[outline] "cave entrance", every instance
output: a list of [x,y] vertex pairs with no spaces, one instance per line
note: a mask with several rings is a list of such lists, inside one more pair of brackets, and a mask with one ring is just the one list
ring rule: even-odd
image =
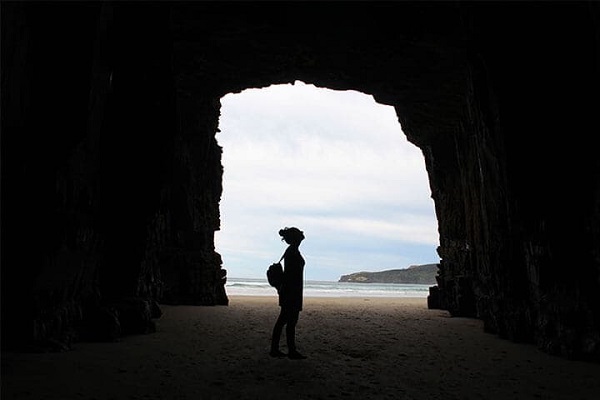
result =
[[342,275],[360,271],[379,271],[440,262],[436,250],[439,241],[436,218],[423,156],[420,149],[408,141],[402,131],[393,107],[376,103],[372,96],[356,91],[329,90],[297,81],[293,84],[274,85],[261,89],[251,89],[223,96],[217,141],[222,148],[223,192],[220,203],[221,229],[215,233],[215,249],[221,255],[228,277],[228,294],[239,293],[229,285],[238,280],[255,281],[254,291],[265,284],[265,270],[269,263],[277,261],[286,247],[276,232],[284,226],[297,226],[307,234],[301,248],[307,263],[305,281],[337,281]]

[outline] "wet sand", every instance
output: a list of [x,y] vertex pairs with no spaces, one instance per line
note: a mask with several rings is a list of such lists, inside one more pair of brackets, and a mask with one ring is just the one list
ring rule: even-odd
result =
[[[297,348],[309,357],[304,360],[272,359],[268,354],[271,330],[279,310],[276,297],[230,296],[230,305],[211,307],[181,306],[162,306],[163,315],[157,322],[157,333],[125,337],[116,343],[76,343],[71,351],[62,353],[24,354],[2,353],[2,399],[100,399],[150,400],[154,399],[193,400],[264,399],[511,399],[600,399],[600,365],[568,360],[542,353],[533,346],[513,343],[483,332],[481,321],[451,317],[444,311],[427,309],[425,298],[306,298],[297,328]],[[281,349],[286,352],[284,332]]]

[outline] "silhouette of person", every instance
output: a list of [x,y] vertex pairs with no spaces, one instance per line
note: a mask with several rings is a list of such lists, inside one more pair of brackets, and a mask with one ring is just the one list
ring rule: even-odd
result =
[[299,250],[299,246],[305,237],[303,232],[294,227],[288,228],[280,229],[279,234],[285,242],[289,244],[283,256],[284,266],[283,283],[278,289],[280,313],[273,329],[271,343],[271,349],[269,354],[273,357],[286,357],[286,354],[280,351],[279,344],[282,331],[284,326],[286,326],[286,338],[288,350],[287,357],[291,359],[305,359],[306,357],[297,351],[295,340],[295,329],[303,303],[303,278],[305,261]]

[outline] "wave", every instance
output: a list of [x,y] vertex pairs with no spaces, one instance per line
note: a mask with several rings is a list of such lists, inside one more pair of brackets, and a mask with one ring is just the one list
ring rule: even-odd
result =
[[[321,281],[305,281],[304,286],[304,297],[427,297],[429,293],[429,287],[432,285],[414,284],[383,284],[367,283],[345,282]],[[276,290],[264,279],[240,278],[229,278],[226,287],[226,293],[233,295],[268,296],[277,296]]]
[[229,284],[226,284],[226,287],[241,287],[239,288],[246,287],[254,288],[257,287],[272,287],[267,283],[264,284],[260,283],[233,283]]

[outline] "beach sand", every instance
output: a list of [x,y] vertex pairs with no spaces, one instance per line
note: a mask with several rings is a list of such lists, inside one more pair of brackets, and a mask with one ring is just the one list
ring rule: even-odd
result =
[[[427,309],[425,298],[306,298],[297,328],[297,348],[309,357],[304,360],[274,359],[268,356],[271,329],[279,311],[276,297],[230,296],[230,306],[162,306],[163,316],[157,320],[157,333],[128,336],[115,343],[76,343],[71,351],[60,353],[24,354],[2,353],[2,400],[23,399],[128,399],[220,400],[237,399],[498,399],[600,399],[600,365],[567,360],[543,353],[531,345],[516,344],[483,332],[482,323],[478,320],[450,317],[446,311]],[[281,340],[285,352],[285,333]]]

